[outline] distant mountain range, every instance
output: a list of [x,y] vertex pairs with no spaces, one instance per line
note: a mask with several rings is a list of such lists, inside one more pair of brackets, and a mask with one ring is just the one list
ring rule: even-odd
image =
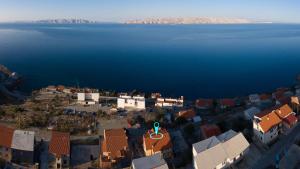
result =
[[247,19],[231,18],[220,18],[202,17],[193,17],[191,18],[152,18],[137,20],[133,20],[127,21],[124,23],[129,24],[241,24],[256,23],[252,21]]
[[49,20],[44,20],[32,21],[35,23],[40,23],[55,24],[93,24],[97,23],[96,21],[92,21],[83,19],[47,19]]

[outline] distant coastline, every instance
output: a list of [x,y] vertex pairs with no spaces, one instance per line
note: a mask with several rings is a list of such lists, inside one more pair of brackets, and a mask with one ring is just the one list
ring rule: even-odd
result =
[[246,24],[259,23],[248,19],[238,18],[223,18],[203,17],[187,17],[185,18],[155,18],[139,19],[126,21],[125,24]]

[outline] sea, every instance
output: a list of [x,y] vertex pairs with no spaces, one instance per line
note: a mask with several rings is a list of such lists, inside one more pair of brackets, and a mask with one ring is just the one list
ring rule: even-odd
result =
[[24,83],[20,89],[27,92],[50,85],[59,85],[87,87],[124,92],[135,90],[148,93],[153,92],[161,92],[164,96],[173,97],[184,96],[189,99],[204,98],[219,98],[243,96],[253,93],[262,93],[271,92],[277,88],[285,86],[291,86],[296,83],[296,78],[300,73],[300,24],[248,24],[214,25],[137,25],[115,24],[81,24],[77,25],[63,24],[19,24],[0,24],[0,63],[24,77]]

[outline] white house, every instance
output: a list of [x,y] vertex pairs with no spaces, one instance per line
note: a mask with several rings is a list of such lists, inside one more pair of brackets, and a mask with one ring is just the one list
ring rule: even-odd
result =
[[11,142],[12,154],[12,162],[18,164],[18,165],[27,164],[33,165],[35,160],[34,159],[35,138],[35,132],[31,131],[17,130],[15,130],[13,135],[12,144]]
[[91,105],[95,104],[99,102],[99,98],[100,94],[98,93],[92,93],[94,92],[88,93],[90,92],[86,93],[82,92],[83,93],[77,93],[77,97],[78,101],[79,104],[90,105]]
[[274,111],[269,112],[271,113],[261,113],[254,116],[253,123],[253,132],[256,137],[263,143],[265,144],[270,143],[270,142],[278,137],[281,126],[281,124],[282,120],[278,117]]
[[163,158],[161,153],[160,152],[150,156],[144,157],[132,160],[132,169],[168,169],[168,166],[166,162]]
[[251,94],[250,96],[249,94],[249,99],[250,103],[255,104],[256,103],[260,103],[261,99],[260,101],[260,96],[257,94]]
[[244,154],[248,151],[250,145],[243,135],[242,133],[238,133],[232,130],[230,130],[218,136],[213,136],[207,139],[194,144],[193,144],[192,148],[193,154],[193,164],[195,169],[222,169],[228,167],[232,164],[240,160]]
[[271,111],[260,113],[254,116],[253,125],[253,130],[256,137],[262,142],[266,144],[271,142],[272,141],[276,138],[277,138],[280,133],[283,132],[283,126],[286,128],[292,128],[298,121],[298,120],[291,108],[286,104],[279,108]]
[[141,109],[142,109],[142,110],[146,108],[145,103],[145,98],[142,96],[132,96],[124,95],[120,95],[118,99],[117,100],[117,107],[120,108],[127,109],[125,108]]
[[244,115],[246,120],[251,120],[251,122],[254,118],[254,114],[255,115],[261,112],[261,110],[256,107],[252,107],[250,108],[249,108],[244,111]]
[[171,98],[157,98],[155,105],[155,106],[160,107],[183,107],[184,99],[182,95],[181,97],[177,99]]

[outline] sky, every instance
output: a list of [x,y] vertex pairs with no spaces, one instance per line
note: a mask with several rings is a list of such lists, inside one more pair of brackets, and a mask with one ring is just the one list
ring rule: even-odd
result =
[[71,18],[86,19],[97,21],[112,22],[121,22],[133,19],[140,19],[152,17],[156,18],[163,17],[217,17],[240,18],[244,18],[259,21],[286,22],[293,22],[300,23],[300,0],[0,0],[0,22],[15,21],[24,21],[46,19]]

